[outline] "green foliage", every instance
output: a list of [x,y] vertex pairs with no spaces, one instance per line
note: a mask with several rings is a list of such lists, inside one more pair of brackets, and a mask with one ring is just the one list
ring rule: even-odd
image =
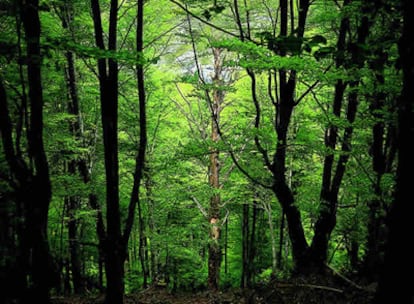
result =
[[286,37],[277,41],[282,41],[281,44],[287,50],[292,51],[292,55],[287,57],[275,54],[264,47],[248,41],[247,42],[243,42],[237,39],[231,39],[215,42],[215,46],[224,48],[230,51],[238,53],[243,56],[236,60],[230,60],[226,62],[227,65],[232,66],[237,66],[262,71],[273,69],[288,69],[300,71],[315,68],[314,62],[307,58],[305,59],[299,56],[298,45],[302,43],[293,38],[294,42],[292,42]]
[[[346,128],[353,127],[352,149],[339,194],[336,225],[329,244],[329,263],[341,270],[353,270],[349,259],[351,244],[358,244],[358,260],[363,261],[367,239],[368,203],[379,198],[384,207],[377,214],[385,216],[392,201],[395,184],[395,163],[379,180],[380,194],[374,192],[374,183],[378,177],[372,168],[372,128],[377,122],[384,126],[384,150],[389,151],[392,138],[386,142],[385,137],[395,129],[396,116],[395,103],[401,92],[401,73],[398,60],[399,18],[397,10],[380,10],[370,29],[370,36],[366,44],[351,44],[344,54],[339,54],[336,47],[339,22],[343,16],[350,19],[349,42],[354,41],[364,1],[355,1],[344,7],[338,7],[335,1],[318,1],[311,5],[303,39],[293,30],[289,36],[277,36],[279,25],[274,18],[279,2],[268,1],[239,1],[242,25],[247,35],[247,14],[251,23],[249,40],[241,41],[190,17],[193,33],[188,32],[187,18],[167,0],[145,2],[144,53],[135,52],[135,4],[124,2],[119,9],[118,51],[101,50],[95,46],[89,3],[82,1],[41,1],[42,44],[42,75],[44,98],[44,140],[52,181],[53,195],[49,213],[49,239],[54,258],[62,265],[69,260],[68,222],[74,218],[78,223],[77,239],[85,277],[97,278],[99,274],[98,238],[96,233],[97,211],[91,208],[89,196],[95,194],[104,217],[108,216],[105,205],[106,182],[96,62],[100,59],[113,59],[119,63],[119,162],[121,219],[125,222],[131,191],[140,131],[135,66],[145,64],[148,143],[144,176],[140,190],[140,208],[144,223],[135,223],[129,245],[126,269],[126,291],[133,292],[142,289],[143,273],[139,259],[139,225],[144,225],[148,252],[147,261],[169,289],[199,290],[206,287],[208,267],[209,224],[206,216],[212,195],[220,194],[221,219],[227,217],[228,223],[221,223],[223,256],[221,268],[221,287],[239,287],[242,268],[242,230],[243,204],[257,204],[255,256],[252,268],[253,282],[268,282],[272,273],[272,239],[278,246],[281,211],[273,193],[255,184],[238,170],[231,157],[255,180],[270,187],[273,183],[272,174],[262,159],[264,150],[272,163],[277,146],[276,119],[280,103],[280,71],[286,71],[288,78],[295,74],[295,106],[289,126],[285,177],[294,195],[295,206],[300,210],[306,238],[311,242],[320,209],[320,196],[324,158],[331,154],[335,161],[342,155],[341,142]],[[0,14],[0,73],[6,87],[15,147],[29,165],[33,161],[27,147],[28,121],[30,117],[30,103],[28,99],[26,49],[23,42],[24,33],[14,9],[2,6]],[[192,1],[181,1],[200,18],[238,35],[228,1]],[[0,215],[5,218],[12,216],[11,233],[16,233],[19,221],[11,171],[4,155],[0,152]],[[67,52],[74,54],[77,91],[80,104],[80,117],[68,114],[69,98]],[[211,140],[211,106],[206,95],[214,92],[225,94],[220,120],[221,141]],[[223,48],[224,66],[223,83],[200,81],[214,68],[211,47]],[[220,152],[220,190],[209,186],[209,157],[213,148]],[[287,278],[292,266],[291,247],[285,230],[282,257],[282,269],[272,274],[281,279]],[[340,116],[331,114],[336,85],[339,80],[345,83],[358,82],[358,86],[346,88]],[[346,118],[349,93],[358,93],[359,107],[355,122],[351,124]],[[252,100],[252,84],[244,69],[256,72],[256,95],[260,108],[260,124],[255,128],[256,108]],[[334,125],[338,132],[338,142],[334,149],[325,147],[325,129]],[[351,47],[357,47],[367,62],[362,68],[351,62]],[[77,169],[69,173],[69,163],[78,167],[78,161],[86,162],[90,180],[86,182]],[[59,7],[69,6],[74,19],[63,29]],[[67,201],[71,197],[77,199],[79,205],[69,217]],[[75,136],[70,129],[80,119],[82,131]],[[336,56],[343,56],[347,64],[335,66]],[[382,102],[381,107],[370,110],[375,102]],[[108,9],[108,1],[101,1],[103,10]],[[198,75],[197,63],[206,74]],[[255,141],[260,141],[263,151],[259,151]],[[199,62],[194,62],[194,50]],[[250,212],[250,232],[253,217]],[[71,274],[62,268],[62,274]]]

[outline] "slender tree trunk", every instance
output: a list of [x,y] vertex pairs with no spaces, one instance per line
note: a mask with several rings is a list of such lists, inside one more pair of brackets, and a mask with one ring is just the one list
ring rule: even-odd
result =
[[229,272],[228,255],[228,226],[229,220],[227,219],[225,223],[225,237],[223,249],[224,249],[224,272],[227,276]]
[[139,120],[140,134],[139,143],[135,166],[133,187],[129,207],[129,212],[126,226],[124,230],[124,237],[126,241],[132,228],[133,218],[135,207],[138,204],[139,238],[139,254],[144,280],[143,285],[145,289],[148,285],[149,272],[148,257],[148,251],[146,229],[139,193],[140,185],[143,178],[145,163],[145,157],[147,142],[147,135],[146,100],[144,74],[143,38],[144,18],[143,20],[144,0],[139,0],[137,3],[137,21],[136,46],[140,61],[136,69],[138,95],[139,115]]
[[258,203],[255,199],[253,202],[252,211],[251,228],[249,243],[248,268],[249,274],[247,282],[248,283],[247,287],[252,287],[254,282],[254,278],[256,270],[254,260],[255,260],[256,252],[256,229],[257,215],[258,211],[257,204]]
[[241,283],[240,287],[243,288],[247,288],[249,284],[249,206],[248,202],[243,204],[242,223],[242,264]]
[[[144,182],[148,204],[148,224],[149,232],[151,236],[155,235],[157,233],[156,229],[155,214],[156,211],[155,206],[155,202],[152,196],[153,194],[153,183],[150,170],[147,166],[144,172]],[[149,272],[149,276],[151,279],[151,284],[156,284],[159,280],[158,276],[159,270],[158,263],[159,265],[159,251],[158,247],[155,243],[151,241],[149,251],[150,261],[147,261],[151,264],[148,268]]]
[[270,203],[264,203],[264,208],[266,212],[269,230],[271,242],[272,260],[272,275],[275,275],[277,270],[277,248],[275,234],[275,230],[273,220],[272,212],[272,208]]
[[138,208],[138,213],[139,235],[139,257],[142,271],[143,279],[143,288],[147,288],[148,286],[148,281],[150,273],[149,274],[148,255],[148,248],[147,243],[146,228],[143,216],[141,201],[139,200],[137,204]]
[[285,215],[282,209],[282,213],[280,217],[279,237],[279,246],[277,254],[277,267],[278,269],[282,269],[282,259],[283,251],[284,237],[285,231],[284,233],[285,227]]
[[[247,288],[252,287],[252,279],[254,276],[255,269],[254,260],[256,252],[255,244],[256,238],[256,230],[257,208],[257,201],[255,200],[251,208],[249,204],[243,204],[242,231],[242,265],[241,288]],[[252,208],[251,217],[250,215],[250,210]]]

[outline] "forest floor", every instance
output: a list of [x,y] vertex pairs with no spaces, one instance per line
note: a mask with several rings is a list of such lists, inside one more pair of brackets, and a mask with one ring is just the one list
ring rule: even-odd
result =
[[[331,278],[327,280],[319,278],[297,278],[286,281],[273,281],[265,285],[260,285],[253,289],[230,289],[213,294],[206,291],[202,292],[171,292],[164,288],[150,288],[138,293],[125,295],[125,304],[300,304],[364,304],[370,304],[375,290],[375,285],[367,286],[363,287],[351,281],[340,280]],[[103,295],[86,297],[54,297],[52,303],[55,304],[102,304],[104,299]]]

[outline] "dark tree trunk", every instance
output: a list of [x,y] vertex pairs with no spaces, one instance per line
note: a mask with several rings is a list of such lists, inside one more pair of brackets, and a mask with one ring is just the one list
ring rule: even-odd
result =
[[[250,288],[253,284],[253,280],[255,272],[255,268],[254,261],[256,253],[255,242],[256,244],[256,230],[257,208],[257,201],[255,200],[251,208],[249,204],[243,204],[242,231],[242,271],[240,288]],[[252,209],[251,216],[250,213],[250,209]]]
[[[320,199],[320,212],[314,230],[315,231],[309,255],[310,261],[310,267],[319,270],[324,269],[328,254],[328,246],[331,234],[336,224],[336,213],[338,202],[338,195],[348,160],[350,155],[352,143],[353,126],[356,116],[359,99],[357,91],[359,84],[359,80],[355,80],[350,83],[350,91],[348,95],[348,101],[346,113],[346,119],[349,125],[345,128],[341,143],[341,153],[336,164],[335,170],[333,173],[334,161],[334,154],[328,154],[325,158],[323,177]],[[337,61],[337,66],[344,64],[351,64],[361,69],[365,60],[363,55],[363,51],[361,47],[365,42],[368,35],[369,25],[368,15],[364,15],[357,30],[357,41],[355,46],[351,50],[351,63],[342,62],[343,58],[339,57]],[[333,109],[333,114],[338,117],[340,116],[343,96],[346,84],[339,80],[336,85]],[[328,150],[334,151],[337,143],[338,133],[337,126],[331,125],[326,133],[325,144]],[[340,32],[338,42],[338,49],[345,51],[345,37],[349,27],[349,21],[347,17],[341,21]],[[348,47],[354,44],[350,41]],[[348,6],[348,1],[343,4]],[[366,9],[363,13],[367,13]]]
[[383,198],[385,194],[381,186],[383,175],[391,172],[395,156],[395,126],[394,122],[387,122],[385,115],[383,113],[387,106],[395,107],[391,102],[392,96],[388,97],[380,88],[385,82],[384,71],[385,73],[386,54],[379,43],[379,48],[374,51],[374,58],[370,63],[370,67],[374,71],[379,92],[375,93],[369,97],[370,103],[370,111],[376,121],[372,129],[372,143],[370,150],[372,157],[372,167],[375,173],[375,178],[372,185],[374,196],[367,204],[369,209],[367,230],[368,230],[366,249],[362,267],[363,275],[372,281],[378,281],[379,277],[379,269],[383,262],[384,247],[386,240],[386,228],[384,212],[385,208],[385,204]]
[[137,4],[137,21],[136,44],[137,51],[141,56],[138,58],[142,61],[137,66],[136,70],[138,94],[139,114],[140,137],[139,141],[138,152],[136,158],[134,177],[134,181],[129,208],[130,208],[127,223],[124,232],[124,238],[126,243],[132,228],[135,206],[138,205],[139,237],[139,254],[143,275],[143,287],[146,288],[148,286],[149,270],[148,251],[146,229],[139,193],[140,185],[143,178],[145,162],[145,156],[147,143],[146,108],[146,100],[144,76],[143,35],[144,21],[143,17],[144,5],[144,0],[139,0]]
[[247,284],[248,287],[252,287],[254,283],[254,279],[255,273],[256,271],[254,262],[256,254],[256,232],[257,212],[258,210],[257,205],[257,201],[255,200],[253,201],[252,212],[251,225],[248,249],[249,247],[248,262],[248,267],[249,275],[247,279]]
[[378,288],[374,303],[378,304],[393,303],[412,303],[414,299],[413,297],[412,280],[406,280],[413,272],[412,249],[407,245],[407,241],[412,238],[412,221],[410,217],[412,216],[412,173],[414,170],[414,147],[411,142],[414,137],[414,116],[413,112],[414,94],[414,43],[413,38],[414,20],[412,16],[412,5],[411,1],[405,0],[402,5],[403,23],[403,30],[402,37],[399,43],[399,53],[403,71],[403,87],[401,96],[397,101],[398,120],[397,129],[397,138],[398,162],[394,200],[388,219],[389,231],[389,238],[385,255],[384,265],[380,279]]
[[243,288],[247,288],[249,284],[249,229],[249,204],[245,203],[243,204],[242,223],[242,265],[241,282],[240,287]]
[[[274,126],[277,139],[275,151],[272,161],[267,151],[261,144],[259,136],[255,136],[254,140],[258,150],[263,157],[264,163],[272,174],[273,185],[271,187],[284,211],[287,220],[289,236],[292,244],[292,252],[293,258],[296,268],[301,268],[306,262],[308,245],[306,240],[299,210],[294,203],[294,195],[286,180],[286,160],[287,138],[288,130],[293,110],[296,105],[295,99],[296,81],[296,71],[292,70],[280,69],[276,71],[270,71],[270,75],[273,73],[275,84],[271,83],[273,77],[269,77],[269,83],[268,85],[270,98],[275,107],[275,124]],[[296,29],[289,34],[301,39],[303,37],[308,9],[310,4],[309,0],[301,0],[299,3],[297,23],[297,28],[292,23],[290,29]],[[289,6],[287,0],[281,0],[279,9],[280,13],[280,37],[288,37],[289,21]],[[261,112],[260,103],[256,93],[256,78],[255,73],[250,69],[246,69],[251,81],[252,100],[256,109],[255,129],[260,128]],[[239,33],[239,40],[244,41],[249,35],[250,25],[246,36],[238,9],[237,0],[234,3],[234,12]],[[280,56],[284,57],[288,56],[287,48],[276,49],[269,40],[268,48]],[[291,10],[291,23],[293,19],[294,12]],[[278,72],[279,78],[275,77]]]
[[[101,229],[98,228],[105,260],[105,266],[107,281],[106,303],[123,303],[124,285],[124,264],[127,254],[127,246],[134,219],[136,206],[139,202],[139,190],[143,174],[147,141],[146,128],[146,103],[144,79],[143,32],[143,12],[144,0],[138,0],[137,5],[137,35],[136,39],[138,56],[137,72],[136,70],[138,91],[140,137],[134,172],[133,184],[125,227],[121,234],[121,225],[119,199],[119,174],[118,151],[118,65],[115,59],[111,58],[105,59],[98,59],[98,65],[104,146],[105,158],[106,186],[107,195],[106,200],[106,216],[107,230],[105,235],[102,223],[97,222]],[[116,52],[117,26],[117,18],[118,4],[116,0],[111,0],[110,5],[108,43],[108,50]],[[101,17],[101,12],[98,0],[92,0],[91,4],[94,22],[96,44],[100,49],[105,50]],[[146,242],[146,237],[144,231],[144,222],[142,218],[141,208],[139,204],[140,230],[140,256],[144,259],[143,268],[146,279],[148,275],[148,258]]]
[[70,271],[72,274],[73,289],[76,294],[80,294],[84,293],[85,289],[83,278],[81,272],[81,261],[79,241],[79,231],[78,233],[79,221],[76,215],[77,210],[79,210],[80,203],[78,197],[69,197],[67,201],[67,211],[69,220],[68,221],[68,233],[69,243],[70,265]]
[[[148,201],[148,226],[151,237],[152,236],[157,234],[157,229],[155,219],[155,214],[156,210],[155,201],[153,198],[153,183],[151,174],[150,169],[147,165],[144,171],[144,183],[146,192],[146,196]],[[149,275],[151,279],[151,284],[156,285],[159,280],[158,276],[160,271],[159,266],[160,251],[158,247],[155,242],[150,242],[149,254],[150,258]]]
[[285,215],[282,209],[282,213],[280,217],[279,237],[279,246],[277,256],[277,265],[278,269],[282,269],[282,262],[283,248],[285,229]]
[[51,187],[48,164],[44,148],[43,137],[43,96],[41,78],[40,31],[39,4],[36,0],[24,2],[21,7],[21,18],[25,29],[28,61],[27,68],[28,85],[29,89],[30,113],[29,123],[30,129],[28,134],[29,156],[33,160],[34,168],[34,173],[30,178],[30,185],[28,190],[23,196],[25,204],[26,222],[26,228],[25,232],[27,239],[31,257],[31,268],[32,284],[30,290],[30,296],[26,300],[32,302],[49,303],[49,289],[51,286],[54,275],[52,273],[52,262],[49,250],[47,231],[48,219],[48,211],[51,198]]
[[[107,228],[105,239],[101,241],[105,259],[105,267],[107,282],[106,303],[123,303],[124,285],[124,263],[126,256],[126,245],[124,244],[121,232],[121,224],[119,204],[119,174],[118,151],[118,63],[113,59],[100,58],[98,61],[98,68],[100,88],[101,114],[103,133],[105,164],[106,186],[106,220]],[[112,51],[116,51],[117,26],[117,18],[118,4],[116,0],[110,1],[108,44],[108,50]],[[91,3],[95,33],[95,40],[98,48],[105,50],[101,17],[101,10],[98,0],[93,0]]]
[[[25,233],[25,208],[26,203],[22,195],[28,190],[31,173],[25,162],[20,156],[16,154],[13,143],[13,136],[12,125],[10,117],[6,91],[2,80],[0,77],[0,132],[5,159],[8,165],[8,172],[2,172],[9,181],[11,188],[10,198],[14,200],[15,208],[10,209],[15,211],[15,216],[16,220],[15,231],[10,231],[11,235],[11,242],[10,247],[4,248],[11,251],[15,251],[13,256],[17,258],[11,263],[14,267],[10,269],[5,269],[4,277],[2,280],[5,292],[3,298],[16,299],[21,299],[28,287],[27,277],[30,275],[29,258],[30,249],[27,241],[28,237]],[[18,288],[18,292],[13,290],[11,287]]]
[[[294,195],[287,182],[286,177],[286,159],[287,137],[288,130],[293,110],[296,104],[294,99],[296,87],[296,71],[290,71],[289,76],[286,70],[282,69],[279,72],[279,94],[280,98],[275,104],[276,109],[275,126],[277,137],[277,142],[276,151],[273,158],[272,172],[274,181],[273,190],[281,205],[286,216],[289,236],[291,241],[293,258],[296,269],[300,270],[306,261],[306,254],[308,247],[303,228],[299,209],[294,204]],[[287,0],[282,0],[280,3],[280,37],[288,37],[288,4]],[[299,10],[297,30],[297,37],[303,37],[309,2],[305,0],[299,3]],[[279,56],[287,56],[286,50],[279,50]]]

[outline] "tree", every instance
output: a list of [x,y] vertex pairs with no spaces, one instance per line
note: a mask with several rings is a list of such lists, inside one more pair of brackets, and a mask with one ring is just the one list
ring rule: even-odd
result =
[[[395,62],[397,55],[393,55],[388,48],[384,48],[384,44],[396,44],[399,37],[395,36],[395,31],[401,32],[397,20],[400,13],[392,13],[384,7],[385,3],[376,3],[374,9],[378,15],[384,16],[375,20],[387,20],[387,25],[382,24],[375,24],[376,31],[376,35],[372,35],[370,45],[377,45],[372,50],[373,55],[368,61],[374,82],[373,91],[367,98],[370,105],[370,111],[375,120],[372,130],[372,142],[369,153],[372,157],[372,167],[374,174],[372,181],[372,188],[374,196],[367,203],[369,211],[366,251],[363,261],[362,270],[365,276],[371,280],[378,280],[380,266],[383,262],[384,247],[387,233],[386,216],[392,194],[390,188],[386,186],[387,177],[392,176],[395,172],[396,146],[396,120],[389,115],[395,116],[395,102],[400,96],[400,76],[397,72],[398,81],[389,76],[389,71],[396,68]],[[395,28],[391,31],[384,28]]]
[[[41,73],[41,57],[40,40],[41,28],[39,16],[39,2],[35,1],[18,2],[19,16],[25,31],[27,75],[29,112],[27,136],[28,154],[26,159],[20,152],[19,141],[14,147],[13,138],[13,130],[9,112],[6,91],[2,80],[0,87],[0,97],[2,121],[1,129],[3,148],[9,168],[10,182],[15,191],[17,208],[22,208],[22,217],[23,225],[22,230],[18,233],[19,243],[19,253],[22,257],[21,264],[22,277],[18,278],[18,284],[23,290],[20,296],[22,303],[27,303],[34,301],[45,303],[49,303],[49,291],[54,277],[52,266],[53,265],[49,250],[47,226],[48,228],[48,213],[51,196],[51,185],[49,173],[49,167],[45,151],[43,137],[43,107],[44,103]],[[25,277],[29,275],[30,281]]]
[[[107,281],[107,290],[105,302],[110,303],[123,303],[124,287],[124,263],[126,258],[128,241],[132,228],[136,205],[139,201],[139,189],[142,178],[144,165],[146,144],[146,129],[145,92],[143,68],[144,59],[142,55],[143,45],[143,1],[137,1],[137,33],[136,37],[137,57],[137,67],[136,72],[139,98],[138,99],[140,114],[140,139],[134,173],[134,179],[125,227],[122,232],[119,193],[118,124],[118,64],[116,58],[98,58],[98,68],[100,89],[101,115],[104,142],[106,183],[106,222],[107,226],[105,235],[99,235],[105,256],[105,266]],[[114,0],[110,2],[108,41],[107,50],[113,54],[117,49],[118,2]],[[101,50],[105,50],[104,38],[99,1],[93,0],[91,5],[94,23],[96,45]],[[146,236],[141,236],[140,246],[142,250],[142,239]]]
[[414,169],[413,156],[413,146],[410,142],[414,135],[414,118],[413,113],[414,91],[412,86],[414,82],[414,66],[413,55],[414,45],[411,38],[413,34],[413,21],[410,14],[409,1],[402,1],[401,11],[403,15],[403,25],[402,36],[398,46],[403,75],[403,85],[401,96],[397,101],[397,111],[398,115],[397,126],[397,138],[398,164],[396,178],[396,186],[392,208],[388,216],[389,236],[382,273],[380,279],[377,293],[373,303],[388,303],[392,302],[409,303],[413,301],[412,288],[412,283],[406,279],[404,273],[407,274],[413,270],[413,266],[410,249],[406,247],[406,241],[409,237],[409,229],[406,224],[411,222],[409,218],[412,210],[410,199],[411,187],[410,178]]
[[[319,269],[323,269],[324,265],[327,261],[328,247],[330,235],[336,224],[336,212],[338,204],[338,197],[340,188],[348,160],[350,156],[352,144],[352,136],[354,129],[353,124],[355,121],[359,99],[357,90],[360,82],[357,78],[349,82],[339,79],[335,86],[335,93],[333,105],[333,115],[339,118],[341,114],[343,100],[346,87],[349,85],[351,91],[348,94],[348,102],[346,112],[346,119],[349,124],[345,129],[341,139],[342,146],[339,158],[334,172],[334,153],[338,138],[338,128],[334,123],[330,125],[325,134],[325,145],[328,152],[325,156],[320,197],[321,201],[320,206],[320,213],[317,221],[315,225],[315,231],[310,250],[311,261]],[[338,68],[344,65],[358,69],[363,67],[365,60],[362,47],[365,43],[367,38],[370,24],[368,13],[371,8],[369,3],[362,9],[363,15],[357,29],[357,42],[350,40],[346,41],[346,36],[350,29],[350,19],[346,16],[342,19],[339,33],[337,46],[338,52],[345,54],[346,49],[351,49],[350,55],[350,62],[347,62],[342,54],[336,57],[336,67]],[[350,4],[348,1],[344,1],[344,7]],[[352,49],[351,45],[356,45]]]

